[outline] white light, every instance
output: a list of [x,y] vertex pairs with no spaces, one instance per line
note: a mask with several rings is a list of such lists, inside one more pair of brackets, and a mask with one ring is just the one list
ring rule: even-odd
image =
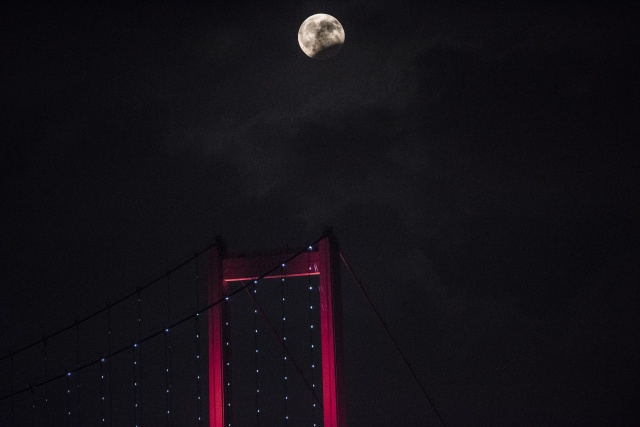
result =
[[165,331],[167,334],[169,332],[169,328],[166,328]]
[[282,263],[281,266],[284,267],[285,267],[285,263]]
[[312,250],[312,246],[310,246],[309,245],[308,250]]

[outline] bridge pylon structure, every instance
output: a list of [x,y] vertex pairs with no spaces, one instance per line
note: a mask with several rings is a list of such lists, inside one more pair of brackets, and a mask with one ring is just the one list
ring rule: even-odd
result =
[[[260,254],[248,256],[228,256],[224,241],[219,237],[209,253],[209,298],[210,304],[223,300],[229,293],[231,285],[235,282],[244,282],[264,279],[315,275],[319,276],[320,321],[322,384],[322,403],[324,427],[346,427],[346,408],[343,373],[344,366],[342,320],[342,305],[340,271],[340,254],[338,241],[329,228],[323,237],[303,251],[295,252],[284,250],[276,254]],[[208,363],[210,427],[225,427],[229,425],[230,413],[227,409],[225,391],[225,366],[227,355],[225,351],[225,324],[228,315],[225,304],[215,304],[209,311]],[[280,265],[286,259],[286,273],[273,268]]]

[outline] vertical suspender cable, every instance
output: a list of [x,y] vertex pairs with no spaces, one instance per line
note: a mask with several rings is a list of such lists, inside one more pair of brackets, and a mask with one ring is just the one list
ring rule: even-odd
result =
[[260,390],[259,374],[258,339],[258,316],[257,293],[256,282],[255,280],[252,286],[252,291],[254,295],[253,301],[254,321],[254,339],[255,353],[254,358],[255,372],[256,394],[256,427],[259,427],[260,423],[260,400],[259,396]]
[[[307,278],[309,307],[309,324],[313,325],[314,318],[313,313],[313,296],[311,280],[311,261],[310,254],[313,247],[309,247],[309,251],[307,252],[308,258],[308,274]],[[310,364],[311,376],[310,374],[312,389],[315,389],[315,356],[314,333],[314,329],[309,327],[310,347]],[[317,427],[316,406],[315,396],[312,395],[312,414],[313,426]]]
[[68,372],[66,376],[66,384],[67,394],[66,398],[67,412],[67,427],[71,427],[71,405],[70,400],[71,402],[70,376],[70,372]]
[[[141,347],[139,347],[137,353],[137,360],[138,382],[137,386],[138,396],[139,420],[139,424],[142,425],[143,423],[143,400],[142,377],[142,356]],[[138,342],[142,341],[141,307],[141,289],[138,287],[137,292],[138,330]]]
[[[108,373],[108,382],[109,404],[109,423],[111,427],[113,427],[113,405],[112,382],[112,363],[111,358],[109,358]],[[108,353],[111,354],[112,348],[112,342],[111,333],[112,335],[111,326],[111,309],[110,305],[107,305],[107,331],[108,349]]]
[[136,367],[137,363],[137,354],[136,356],[137,343],[132,344],[132,363],[133,385],[132,389],[133,393],[133,410],[134,426],[137,427],[139,426],[138,421],[138,412],[137,389],[138,384],[137,379],[137,371]]
[[[288,422],[288,406],[287,408],[288,398],[287,383],[288,379],[287,374],[287,352],[285,347],[283,347],[283,376],[284,406],[284,425],[287,426]],[[286,322],[285,299],[285,277],[284,269],[285,265],[283,262],[281,269],[282,276],[281,281],[281,299],[282,333],[282,338],[286,343],[286,328],[285,326]]]
[[76,371],[75,375],[76,381],[77,414],[76,418],[78,427],[80,426],[81,422],[81,414],[80,410],[81,406],[80,383],[80,373],[78,369],[80,366],[80,334],[79,327],[80,323],[76,318]]
[[[196,363],[196,387],[197,399],[196,403],[197,413],[197,425],[202,426],[202,404],[201,399],[202,395],[201,374],[200,353],[201,355],[200,346],[200,335],[199,312],[194,316],[195,330]],[[198,257],[195,257],[195,310],[199,310],[199,270]]]
[[35,399],[34,395],[35,387],[32,387],[31,390],[31,410],[32,408],[31,415],[31,423],[32,427],[35,427],[35,410],[36,406],[35,403]]
[[[11,392],[13,395],[14,391],[14,358],[12,353],[10,357],[11,383]],[[14,426],[15,424],[15,400],[13,396],[11,399],[11,425]]]
[[171,323],[171,282],[170,275],[168,272],[167,277],[167,325],[165,329],[164,339],[165,343],[165,374],[166,396],[166,418],[167,426],[172,427],[172,409],[171,386],[172,388],[171,379],[171,345],[169,333],[169,326]]
[[[47,346],[48,340],[45,339],[43,343],[43,351],[44,371],[44,375],[45,381],[48,377],[48,367],[47,350]],[[48,421],[48,384],[44,384],[44,419]]]
[[100,421],[101,425],[104,425],[106,419],[105,416],[105,392],[104,381],[105,377],[104,372],[104,365],[105,359],[101,358],[99,365],[100,385]]

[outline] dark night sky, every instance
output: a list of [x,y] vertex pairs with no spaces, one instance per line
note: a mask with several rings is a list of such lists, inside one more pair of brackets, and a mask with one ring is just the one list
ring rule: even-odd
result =
[[[214,2],[189,6],[130,6],[16,7],[5,10],[1,33],[0,158],[0,354],[35,340],[149,281],[222,235],[234,250],[301,246],[319,236],[327,225],[333,226],[346,256],[362,279],[448,425],[636,425],[640,378],[639,311],[640,256],[638,140],[640,45],[638,9],[609,3],[596,7],[577,2],[490,2],[391,2],[355,0],[338,2]],[[439,424],[360,296],[345,290],[349,419],[354,426]],[[338,17],[346,31],[346,43],[337,57],[324,62],[307,59],[297,45],[297,29],[306,17],[320,11]]]

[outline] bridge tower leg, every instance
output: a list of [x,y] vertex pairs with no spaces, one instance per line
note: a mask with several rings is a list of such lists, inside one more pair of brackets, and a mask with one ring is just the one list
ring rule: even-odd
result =
[[[208,324],[209,336],[208,351],[209,405],[210,427],[224,427],[225,416],[224,375],[224,353],[223,338],[224,304],[217,304],[208,310]],[[225,248],[222,239],[216,239],[216,244],[209,252],[209,305],[223,299],[225,293],[223,275],[223,261],[225,254]]]
[[343,358],[342,307],[340,272],[340,260],[338,242],[334,235],[330,233],[319,242],[320,302],[322,375],[323,381],[323,414],[325,427],[346,427],[346,406],[343,377]]

